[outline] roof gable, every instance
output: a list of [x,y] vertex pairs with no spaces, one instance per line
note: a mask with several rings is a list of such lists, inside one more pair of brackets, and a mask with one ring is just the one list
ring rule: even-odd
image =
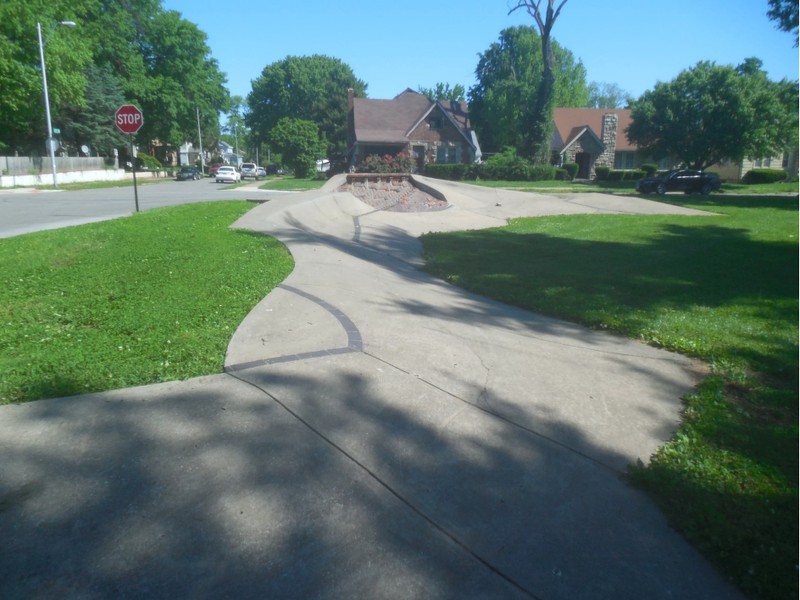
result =
[[596,109],[574,108],[556,108],[553,115],[554,123],[553,150],[560,152],[575,141],[577,135],[583,133],[584,128],[589,128],[596,138],[602,142],[602,132],[603,116],[609,114],[617,114],[616,151],[632,151],[638,148],[629,141],[625,132],[632,121],[630,109]]

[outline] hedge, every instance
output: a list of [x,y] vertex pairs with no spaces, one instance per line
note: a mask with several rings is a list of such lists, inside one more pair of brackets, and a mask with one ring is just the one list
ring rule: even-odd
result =
[[764,168],[760,169],[754,169],[747,172],[742,179],[742,183],[750,185],[751,184],[762,184],[773,183],[783,181],[787,178],[787,173],[781,169],[769,169]]
[[470,165],[464,164],[446,164],[430,163],[425,166],[425,175],[433,178],[456,181],[463,181],[467,176]]
[[608,174],[607,181],[629,181],[641,179],[648,174],[643,170],[611,170]]

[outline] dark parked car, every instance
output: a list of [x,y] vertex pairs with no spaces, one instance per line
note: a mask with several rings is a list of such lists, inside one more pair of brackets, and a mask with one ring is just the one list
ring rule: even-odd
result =
[[660,194],[675,191],[682,191],[686,193],[700,193],[707,196],[710,192],[720,188],[721,183],[718,175],[701,171],[688,169],[678,169],[669,171],[655,176],[642,179],[636,183],[636,190],[645,194],[653,192]]
[[201,174],[197,168],[189,166],[183,166],[177,174],[176,178],[178,181],[187,180],[198,180],[201,178]]

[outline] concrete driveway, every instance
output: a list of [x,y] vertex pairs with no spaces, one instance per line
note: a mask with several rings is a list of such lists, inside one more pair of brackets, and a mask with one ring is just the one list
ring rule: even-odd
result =
[[176,598],[739,598],[738,594],[674,531],[649,499],[623,482],[626,465],[647,458],[677,427],[682,397],[698,380],[700,367],[686,358],[476,297],[419,272],[419,234],[425,231],[485,227],[504,223],[508,216],[589,212],[673,212],[681,209],[643,200],[600,195],[561,197],[484,190],[428,180],[452,203],[445,211],[403,214],[377,211],[336,188],[335,180],[324,190],[275,198],[248,213],[236,224],[283,239],[297,261],[293,274],[251,312],[230,341],[224,374],[185,381],[0,408],[0,528],[0,595],[4,598]]

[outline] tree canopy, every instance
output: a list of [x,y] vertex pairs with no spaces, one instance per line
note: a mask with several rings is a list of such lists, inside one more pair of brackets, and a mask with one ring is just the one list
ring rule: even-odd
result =
[[348,89],[352,88],[356,96],[366,96],[367,84],[355,76],[351,68],[340,60],[322,55],[300,57],[292,56],[266,66],[259,77],[252,83],[252,90],[246,99],[250,110],[245,121],[253,132],[257,142],[267,141],[273,128],[284,118],[307,120],[315,123],[327,141],[327,156],[332,160],[343,160],[346,152],[347,132]]
[[424,95],[431,101],[448,101],[446,100],[462,101],[466,99],[466,91],[463,85],[459,84],[452,86],[448,83],[437,82],[433,88],[418,87],[418,92]]
[[[227,109],[228,99],[225,77],[210,54],[206,35],[177,12],[164,9],[159,0],[7,0],[0,4],[0,79],[4,84],[0,104],[0,143],[22,152],[40,150],[44,144],[45,128],[42,83],[36,32],[36,21],[42,22],[49,93],[54,126],[62,128],[64,142],[84,144],[105,152],[114,137],[113,113],[92,88],[98,85],[113,94],[114,99],[138,105],[145,114],[144,125],[136,138],[141,141],[156,139],[176,145],[197,138],[196,109],[200,110],[206,142],[213,143],[218,133],[218,113]],[[57,27],[58,22],[66,20],[75,21],[76,28]]]
[[272,129],[268,138],[269,143],[281,154],[285,163],[294,173],[296,178],[305,178],[315,171],[316,159],[323,158],[322,154],[326,149],[324,141],[320,137],[317,125],[313,121],[283,117]]
[[626,108],[633,100],[632,96],[614,83],[596,82],[589,83],[589,100],[586,108]]
[[767,14],[770,19],[776,21],[778,29],[790,33],[794,33],[795,41],[793,46],[798,47],[799,4],[797,0],[769,0],[769,9]]
[[[505,147],[513,147],[522,154],[528,156],[524,151],[525,145],[526,124],[533,120],[537,96],[544,71],[544,63],[540,36],[532,26],[518,26],[505,29],[500,33],[499,39],[480,55],[476,73],[477,84],[469,89],[470,117],[479,134],[483,148],[490,151],[498,151]],[[581,61],[575,59],[572,53],[552,40],[554,82],[548,120],[552,121],[552,104],[562,107],[585,107],[589,100],[589,91],[586,82],[586,71]]]
[[632,122],[627,131],[628,138],[656,158],[673,157],[694,168],[702,169],[725,160],[739,161],[746,157],[755,158],[773,156],[797,143],[798,119],[798,83],[785,80],[778,82],[769,81],[759,59],[750,58],[738,67],[722,66],[703,60],[693,68],[682,71],[672,82],[659,83],[632,104]]

